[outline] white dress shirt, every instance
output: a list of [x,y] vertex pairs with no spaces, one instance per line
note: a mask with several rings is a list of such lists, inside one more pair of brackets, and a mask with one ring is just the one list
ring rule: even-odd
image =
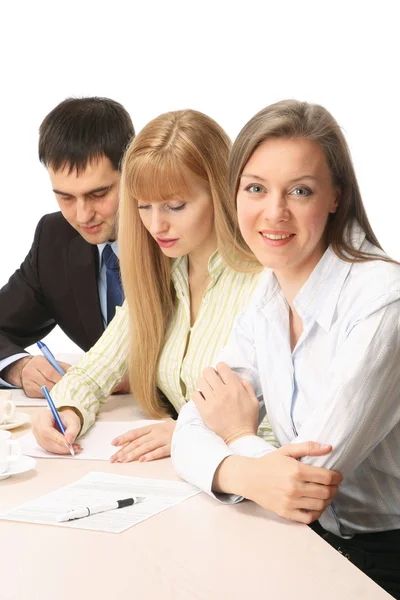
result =
[[[343,472],[344,479],[334,500],[319,519],[326,530],[343,537],[350,537],[356,533],[381,531],[400,528],[400,265],[379,260],[359,263],[344,262],[329,247],[295,299],[293,304],[303,323],[303,332],[293,352],[290,347],[289,320],[289,306],[272,271],[266,271],[249,308],[238,317],[227,345],[215,362],[224,361],[239,375],[250,380],[260,401],[264,401],[273,432],[280,445],[311,440],[333,446],[332,453],[321,457],[305,457],[302,462]],[[223,459],[232,454],[259,456],[274,451],[274,447],[258,437],[249,436],[239,439],[229,447],[215,434],[206,428],[194,404],[190,402],[181,410],[172,443],[172,457],[175,468],[182,477],[210,494],[215,471]],[[365,240],[364,233],[356,223],[351,232],[352,246],[365,252],[383,255],[381,251]],[[235,502],[239,497],[221,495],[224,501]]]
[[[99,256],[99,265],[98,288],[100,304],[104,327],[105,329],[107,326],[107,290],[106,271],[106,267],[102,260],[102,253],[107,243],[109,243],[117,257],[119,257],[118,250],[118,241],[110,242],[97,245]],[[20,359],[30,355],[27,353],[21,353],[12,355],[0,361],[0,373],[8,366]],[[8,383],[0,377],[0,387],[12,388],[16,387]]]

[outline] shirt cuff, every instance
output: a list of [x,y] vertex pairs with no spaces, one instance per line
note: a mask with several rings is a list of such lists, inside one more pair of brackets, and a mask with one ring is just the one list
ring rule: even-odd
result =
[[[76,401],[71,398],[68,400],[58,400],[56,393],[53,393],[54,387],[52,391],[52,398],[56,408],[59,410],[62,408],[70,408],[78,411],[81,422],[81,427],[77,437],[83,436],[94,423],[96,414],[90,415],[86,409],[82,405],[79,401]],[[62,382],[57,382],[59,383],[55,385],[58,385]]]
[[221,503],[226,504],[234,504],[242,501],[243,497],[237,495],[217,492],[212,492],[212,486],[216,472],[223,460],[233,455],[225,445],[225,450],[221,447],[218,452],[209,455],[206,466],[203,462],[203,469],[199,469],[198,472],[202,474],[199,484],[200,489],[202,489]]
[[[19,354],[12,355],[4,359],[0,360],[0,374],[10,365],[25,357],[27,357],[31,355],[28,353],[17,353]],[[17,386],[10,384],[4,380],[0,377],[0,386],[12,389],[18,389]]]
[[255,435],[250,435],[248,436],[244,436],[227,445],[232,452],[232,453],[238,455],[247,457],[256,458],[260,457],[272,451],[277,449],[263,439]]
[[[234,454],[237,455],[253,458],[258,458],[272,451],[276,450],[276,448],[264,440],[257,436],[244,436],[227,445],[231,451],[230,455]],[[214,493],[210,492],[219,502],[227,504],[232,504],[240,502],[245,498],[234,494],[218,493]],[[215,468],[214,474],[215,476],[216,469]]]

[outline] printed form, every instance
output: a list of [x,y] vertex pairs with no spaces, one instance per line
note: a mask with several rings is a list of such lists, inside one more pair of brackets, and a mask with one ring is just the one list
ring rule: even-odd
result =
[[[137,524],[200,493],[199,489],[187,483],[168,480],[147,479],[99,472],[90,472],[82,478],[73,483],[0,514],[0,520],[25,522],[114,533],[120,533]],[[101,505],[108,502],[129,498],[134,496],[140,497],[140,501],[136,504],[125,508],[117,509],[66,522],[58,523],[57,518],[66,512],[80,507]]]

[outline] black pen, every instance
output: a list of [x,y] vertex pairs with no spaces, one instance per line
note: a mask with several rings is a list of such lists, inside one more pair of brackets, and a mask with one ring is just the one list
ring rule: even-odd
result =
[[77,508],[67,512],[59,517],[57,518],[58,522],[65,522],[71,520],[82,518],[95,514],[102,512],[113,510],[130,506],[138,502],[140,498],[138,497],[133,497],[125,499],[107,503],[93,507],[83,507]]

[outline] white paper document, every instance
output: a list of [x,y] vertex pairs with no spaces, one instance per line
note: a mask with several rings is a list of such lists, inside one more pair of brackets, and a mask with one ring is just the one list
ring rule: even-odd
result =
[[112,440],[118,436],[131,430],[163,421],[146,420],[132,421],[133,422],[121,421],[122,422],[97,421],[89,430],[86,434],[77,440],[83,448],[82,452],[76,454],[74,458],[69,454],[63,455],[59,455],[48,452],[38,445],[33,433],[29,432],[18,439],[21,447],[22,454],[34,457],[43,458],[60,458],[76,460],[109,460],[113,454],[117,452],[119,448],[111,445]]
[[33,398],[27,397],[22,389],[12,389],[12,398],[14,402],[17,407],[26,407],[39,406],[43,407],[48,405],[44,398]]
[[[167,480],[148,479],[98,472],[89,472],[82,479],[45,495],[35,500],[29,501],[20,506],[0,514],[0,520],[25,522],[114,533],[119,533],[165,510],[174,506],[199,493],[199,489],[187,483]],[[134,496],[140,497],[140,501],[136,504],[125,508],[117,509],[66,522],[58,523],[57,518],[66,512],[81,507],[97,506],[109,502],[129,498]]]

